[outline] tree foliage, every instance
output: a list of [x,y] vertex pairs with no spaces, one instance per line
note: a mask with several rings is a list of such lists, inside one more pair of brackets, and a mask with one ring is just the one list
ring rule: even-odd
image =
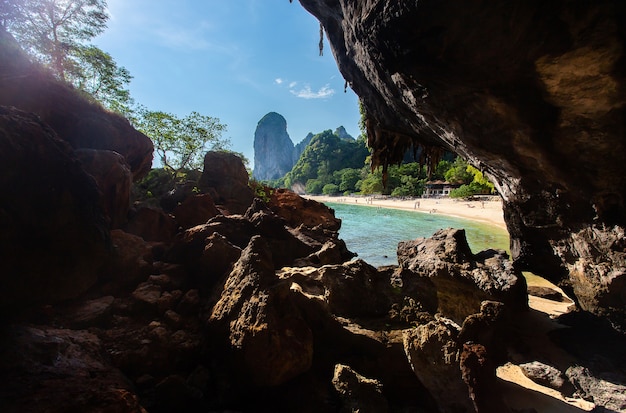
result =
[[108,17],[106,0],[0,0],[0,22],[5,29],[12,33],[20,45],[36,60],[51,70],[56,77],[71,84],[108,108],[126,116],[131,113],[132,100],[127,86],[132,78],[128,70],[123,67],[119,67],[111,56],[88,42],[105,30]]
[[170,113],[159,111],[151,111],[143,108],[138,112],[137,125],[138,129],[152,139],[155,149],[163,166],[168,169],[176,172],[185,169],[202,169],[204,154],[210,150],[228,150],[230,146],[230,141],[221,137],[222,133],[226,130],[226,126],[220,123],[219,119],[201,114],[194,111],[182,119]]
[[76,56],[85,43],[104,31],[108,17],[106,10],[107,5],[105,0],[8,0],[3,7],[7,12],[6,22],[5,26],[12,32],[19,42],[28,52],[50,68],[61,79],[65,80],[68,72],[73,72],[77,70]]

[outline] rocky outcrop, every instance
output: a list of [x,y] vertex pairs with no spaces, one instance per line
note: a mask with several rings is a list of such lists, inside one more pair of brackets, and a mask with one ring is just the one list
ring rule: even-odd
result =
[[205,155],[203,172],[198,182],[198,186],[201,191],[209,194],[215,203],[222,206],[229,212],[233,214],[243,214],[252,203],[254,197],[254,193],[248,185],[249,178],[248,173],[240,157],[232,153],[211,151]]
[[[596,314],[611,317],[618,327],[623,328],[624,301],[615,290],[597,284],[604,267],[613,267],[614,255],[605,253],[608,245],[598,248],[598,241],[570,238],[584,230],[607,236],[626,227],[626,142],[623,125],[626,117],[624,63],[626,6],[617,0],[581,4],[574,2],[548,3],[532,1],[461,3],[453,1],[424,2],[299,0],[302,5],[321,21],[344,79],[361,98],[367,115],[368,141],[373,150],[373,165],[386,165],[401,159],[407,148],[422,146],[425,163],[433,164],[443,148],[458,153],[492,178],[504,201],[505,216],[516,266],[542,275],[566,287],[570,282],[581,286],[573,292],[584,301],[607,301],[617,305],[610,310],[603,304],[585,306]],[[580,243],[587,245],[582,250],[595,251],[593,263],[579,257]],[[586,297],[599,288],[600,296]]]
[[461,324],[466,317],[479,311],[482,301],[487,300],[502,301],[512,308],[520,311],[528,308],[525,279],[514,270],[505,251],[486,250],[474,255],[471,251],[466,239],[464,230],[448,229],[437,231],[432,237],[400,242],[398,246],[398,260],[401,267],[423,277],[428,277],[436,287],[439,311]]
[[341,226],[341,220],[334,216],[334,211],[325,205],[312,200],[306,199],[289,190],[283,189],[277,189],[272,191],[270,200],[268,205],[273,212],[285,220],[291,227],[296,227],[301,224],[312,228],[317,226],[332,231],[338,231]]
[[224,367],[233,375],[231,363],[240,367],[236,374],[243,374],[237,380],[244,383],[250,378],[255,385],[268,386],[276,386],[305,372],[311,367],[313,354],[313,334],[290,298],[290,282],[281,281],[275,275],[271,252],[268,245],[258,236],[254,236],[242,254],[225,284],[219,301],[215,304],[209,319],[209,326],[221,337],[228,338],[228,343],[224,346],[230,348],[231,360]]
[[440,411],[444,413],[461,412],[470,412],[474,410],[469,395],[468,389],[461,376],[459,364],[462,348],[457,342],[458,328],[449,320],[442,319],[437,321],[432,321],[427,324],[418,326],[414,329],[404,331],[404,348],[412,368],[419,379],[427,388],[436,401]]
[[1,399],[3,411],[33,413],[45,411],[76,411],[145,413],[131,384],[122,372],[111,365],[102,351],[102,342],[95,334],[82,330],[61,329],[48,327],[14,327],[4,336],[0,364],[0,381],[4,384]]
[[2,189],[0,202],[0,306],[23,306],[39,302],[52,302],[77,296],[95,283],[99,270],[109,253],[109,239],[107,222],[101,206],[98,188],[93,178],[84,171],[72,148],[34,115],[11,109],[0,107],[0,182]]
[[293,156],[294,150],[294,145],[287,131],[287,123],[284,117],[279,114],[274,112],[270,112],[263,117],[258,123],[255,131],[254,142],[254,162],[255,168],[253,173],[253,177],[258,180],[271,180],[280,178],[290,171],[294,164]]
[[385,413],[389,411],[388,403],[381,391],[382,387],[381,383],[376,380],[369,379],[352,370],[349,366],[338,364],[335,367],[332,383],[342,400],[342,411],[347,412],[374,413]]
[[75,151],[82,164],[84,170],[95,178],[97,184],[102,194],[102,198],[104,209],[109,218],[111,229],[120,228],[126,223],[128,214],[130,207],[130,195],[132,180],[132,174],[129,166],[123,156],[116,152],[107,150],[80,149]]

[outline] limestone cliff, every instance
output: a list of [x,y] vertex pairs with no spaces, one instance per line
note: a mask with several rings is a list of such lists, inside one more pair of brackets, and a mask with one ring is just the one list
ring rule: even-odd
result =
[[435,160],[442,149],[455,151],[492,178],[505,203],[505,217],[511,237],[511,248],[517,268],[538,272],[575,292],[583,309],[611,318],[614,324],[626,327],[625,303],[620,286],[625,279],[623,229],[626,224],[626,166],[625,111],[626,61],[624,53],[626,41],[626,3],[615,0],[592,2],[491,1],[487,2],[431,1],[414,2],[337,0],[300,0],[301,4],[321,21],[342,75],[361,98],[366,109],[369,145],[373,148],[373,163],[384,166],[399,160],[411,145],[423,147],[426,162]]
[[294,146],[287,131],[287,122],[283,116],[275,112],[270,112],[259,121],[255,132],[254,145],[254,160],[255,168],[253,174],[254,178],[258,180],[268,180],[277,179],[285,175],[293,167],[293,158]]
[[[275,112],[270,112],[263,117],[258,123],[255,133],[254,144],[254,166],[253,177],[258,180],[272,180],[281,178],[290,171],[297,162],[314,135],[313,133],[309,133],[303,140],[294,146],[294,145],[287,131],[287,122],[283,116]],[[344,140],[355,140],[352,136],[348,134],[343,126],[339,126],[335,131],[335,135]]]

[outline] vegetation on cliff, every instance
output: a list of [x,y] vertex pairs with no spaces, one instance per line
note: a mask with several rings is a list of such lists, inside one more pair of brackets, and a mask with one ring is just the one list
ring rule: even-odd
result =
[[369,152],[365,139],[362,134],[358,139],[341,139],[335,131],[327,130],[314,136],[290,172],[280,179],[266,182],[270,186],[291,188],[301,193],[333,195],[358,193],[363,195],[380,194],[395,196],[421,196],[430,180],[442,180],[462,185],[453,191],[451,197],[466,197],[478,194],[492,193],[493,185],[484,177],[480,171],[465,162],[462,158],[449,154],[440,162],[429,178],[426,166],[414,161],[411,157],[400,165],[391,165],[388,169],[387,185],[383,187],[383,172],[379,169],[371,170]]

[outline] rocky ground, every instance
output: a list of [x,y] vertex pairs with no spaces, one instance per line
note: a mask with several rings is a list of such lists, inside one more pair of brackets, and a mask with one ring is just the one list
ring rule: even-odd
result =
[[[179,185],[159,202],[136,203],[122,228],[111,231],[105,260],[87,273],[97,275],[91,286],[69,298],[24,306],[7,302],[0,351],[1,404],[5,412],[79,411],[124,412],[217,411],[266,412],[470,412],[541,411],[540,406],[578,409],[602,406],[607,412],[624,410],[623,359],[614,353],[623,343],[623,336],[608,333],[579,313],[564,316],[572,328],[541,328],[546,321],[528,307],[526,283],[503,251],[470,252],[463,230],[441,230],[430,238],[403,242],[398,247],[399,266],[374,268],[353,256],[337,236],[341,223],[327,206],[279,189],[264,201],[254,197],[239,159],[230,154],[208,153],[204,173],[195,185]],[[520,400],[518,385],[500,379],[514,366],[542,388],[551,389],[555,394]],[[607,337],[601,348],[589,348],[584,338],[589,332],[587,323],[594,324],[594,333]],[[554,302],[566,299],[546,288],[536,287],[532,292]],[[586,405],[568,403],[575,396],[593,402]]]

